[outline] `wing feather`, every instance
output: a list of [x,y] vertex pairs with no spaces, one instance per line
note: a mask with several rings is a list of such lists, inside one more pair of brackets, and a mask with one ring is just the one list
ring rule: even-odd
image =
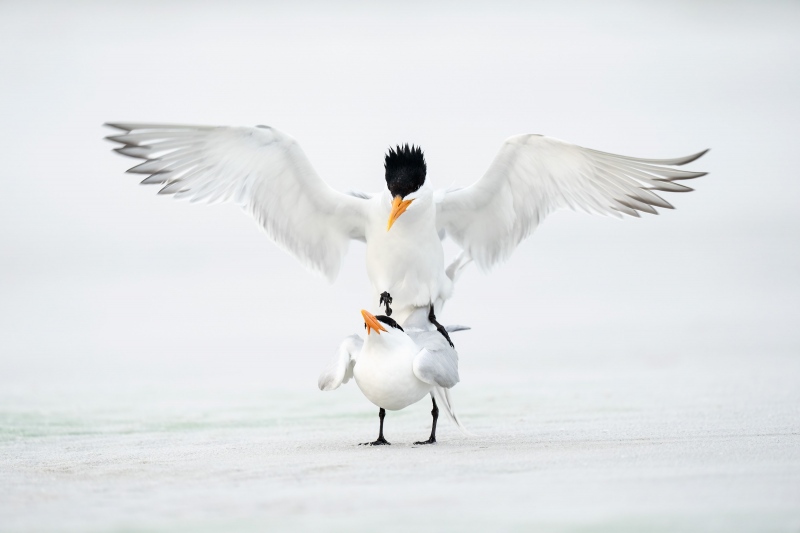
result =
[[584,148],[540,135],[519,135],[507,139],[484,176],[469,187],[437,192],[437,230],[447,232],[484,271],[507,258],[521,241],[531,234],[547,215],[561,207],[602,215],[639,217],[640,212],[658,214],[657,208],[673,209],[672,205],[653,191],[687,192],[693,189],[673,182],[705,176],[706,172],[693,172],[671,168],[689,163],[704,155],[707,150],[684,157],[665,159],[645,159],[619,155]]
[[335,279],[350,239],[365,240],[366,204],[363,197],[343,194],[329,187],[316,173],[298,143],[288,135],[270,127],[230,127],[116,123],[107,125],[125,132],[106,138],[123,145],[114,149],[120,154],[146,160],[127,171],[136,174],[150,174],[140,183],[163,185],[158,194],[174,195],[176,199],[208,203],[230,201],[239,205],[252,215],[273,241],[296,257],[307,268],[323,274],[330,280]]
[[451,388],[459,382],[458,365],[458,356],[456,351],[438,331],[425,331],[423,332],[414,332],[409,334],[421,350],[415,357],[413,363],[413,373],[423,382],[447,388]]
[[318,380],[318,387],[324,391],[336,390],[341,384],[346,383],[353,377],[353,369],[363,346],[363,340],[358,334],[352,334],[344,339],[340,345],[330,363],[320,374]]

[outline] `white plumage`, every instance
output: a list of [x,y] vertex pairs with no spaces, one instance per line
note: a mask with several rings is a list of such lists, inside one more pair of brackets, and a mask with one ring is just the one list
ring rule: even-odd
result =
[[[685,192],[692,189],[674,182],[705,175],[669,168],[699,159],[705,152],[682,158],[651,160],[608,154],[539,135],[520,135],[508,139],[482,178],[467,188],[434,191],[427,183],[404,198],[413,201],[390,230],[386,230],[393,199],[388,189],[378,194],[345,194],[334,190],[318,176],[296,140],[271,127],[218,127],[119,123],[109,125],[125,132],[108,138],[123,145],[116,152],[146,161],[128,171],[150,175],[142,182],[162,184],[160,193],[195,202],[233,201],[250,213],[273,241],[296,257],[306,267],[335,280],[350,239],[367,241],[367,270],[375,295],[372,306],[377,307],[377,296],[385,291],[392,294],[397,320],[402,321],[418,307],[441,303],[451,296],[454,275],[472,259],[484,270],[509,257],[518,244],[531,233],[549,213],[563,207],[599,214],[639,216],[639,212],[657,213],[656,207],[673,207],[653,191]],[[441,238],[448,234],[464,251],[451,271],[445,272]]]
[[[450,389],[458,383],[458,357],[456,352],[438,331],[432,330],[413,329],[406,327],[405,332],[389,329],[391,334],[383,336],[376,334],[374,345],[378,351],[385,348],[389,351],[401,351],[408,348],[413,356],[409,368],[418,379],[430,385],[438,385]],[[343,340],[330,363],[320,374],[318,384],[320,390],[331,391],[346,383],[355,376],[354,368],[364,347],[364,338],[357,334],[352,334]],[[470,329],[463,326],[446,326],[447,331],[452,332]],[[396,408],[401,409],[419,400],[418,399]],[[405,337],[411,344],[396,339]],[[382,407],[392,409],[388,406],[377,404]]]
[[[366,398],[378,407],[389,410],[400,410],[419,401],[430,394],[438,404],[443,406],[448,416],[463,432],[467,433],[454,411],[448,390],[459,382],[458,365],[458,355],[455,349],[440,332],[436,331],[421,311],[411,316],[401,327],[388,325],[387,317],[375,317],[362,310],[368,325],[377,324],[381,329],[369,328],[365,337],[351,335],[343,340],[330,364],[321,373],[317,383],[322,391],[332,391],[353,378]],[[470,329],[463,326],[447,326],[447,330],[452,332]],[[387,320],[387,326],[383,327],[377,320]]]
[[132,173],[150,174],[142,183],[163,185],[158,194],[173,194],[175,198],[208,203],[231,201],[239,205],[252,215],[273,241],[296,257],[306,267],[325,276],[331,281],[336,278],[350,239],[365,240],[367,201],[335,191],[319,178],[301,148],[293,138],[273,128],[183,126],[138,124],[113,124],[128,133],[107,138],[125,145],[115,151],[125,155],[146,159],[144,163],[127,170]]
[[[407,332],[391,319],[363,312],[369,326],[365,340],[355,334],[343,340],[331,365],[319,376],[319,388],[332,391],[354,377],[363,394],[380,408],[381,431],[375,444],[389,444],[383,437],[384,409],[399,410],[431,394],[434,400],[432,437],[423,443],[434,442],[439,403],[462,430],[447,393],[458,381],[458,354],[441,331],[432,331],[432,304],[438,309],[450,296],[459,273],[473,260],[484,270],[509,257],[520,242],[532,233],[548,214],[562,207],[604,215],[639,216],[639,212],[657,213],[656,207],[673,208],[653,191],[683,192],[692,190],[674,181],[699,177],[705,174],[672,169],[701,157],[705,152],[681,158],[654,160],[632,158],[595,151],[539,135],[520,135],[507,139],[483,177],[467,188],[434,191],[426,182],[425,160],[420,149],[406,146],[387,156],[387,187],[380,194],[343,194],[332,189],[318,176],[295,139],[271,127],[218,127],[142,124],[110,124],[126,133],[108,138],[121,144],[118,153],[146,160],[128,172],[149,174],[143,182],[162,184],[160,193],[195,202],[234,201],[252,215],[271,239],[312,270],[335,280],[350,239],[366,241],[367,272],[374,291],[373,308],[383,292],[391,295],[395,319],[403,323]],[[441,240],[448,234],[464,251],[445,269]]]
[[682,158],[656,160],[638,159],[591,150],[540,135],[518,135],[506,140],[492,164],[480,180],[466,188],[447,192],[441,196],[437,212],[437,226],[445,231],[483,269],[488,269],[496,263],[509,257],[518,244],[532,233],[546,216],[557,209],[564,208],[620,217],[624,214],[637,217],[639,212],[657,213],[655,207],[672,208],[670,204],[652,191],[686,192],[693,189],[673,182],[677,180],[696,178],[706,173],[690,172],[669,168],[663,165],[682,165],[700,158],[706,151]]

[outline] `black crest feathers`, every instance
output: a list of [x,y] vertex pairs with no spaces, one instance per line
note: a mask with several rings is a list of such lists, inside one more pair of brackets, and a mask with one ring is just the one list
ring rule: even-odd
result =
[[424,184],[427,170],[424,154],[419,146],[407,145],[390,148],[385,157],[385,176],[388,188],[393,196],[403,197],[416,191]]
[[374,317],[379,321],[393,328],[398,329],[401,331],[404,331],[402,327],[393,319],[387,316],[383,315],[379,315]]

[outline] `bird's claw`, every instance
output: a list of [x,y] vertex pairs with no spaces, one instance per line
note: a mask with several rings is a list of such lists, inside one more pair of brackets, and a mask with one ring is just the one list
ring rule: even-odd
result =
[[387,316],[391,316],[392,312],[390,305],[392,302],[392,298],[390,294],[385,290],[380,296],[379,305],[385,305],[385,312]]
[[434,444],[437,442],[435,438],[433,437],[432,437],[425,441],[420,441],[414,442],[414,445],[419,445]]

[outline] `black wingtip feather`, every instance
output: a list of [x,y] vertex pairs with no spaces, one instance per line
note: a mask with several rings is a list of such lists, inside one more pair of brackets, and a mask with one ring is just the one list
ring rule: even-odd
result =
[[[672,179],[663,179],[657,178],[652,180],[656,182],[662,182],[671,184],[671,188],[667,189],[657,189],[656,187],[652,187],[657,190],[661,190],[667,192],[682,193],[695,191],[690,187],[683,185],[674,183]],[[674,188],[678,186],[678,189]]]
[[674,177],[669,178],[669,181],[685,180],[690,179],[694,179],[705,176],[709,173],[707,172],[697,172],[690,175]]
[[133,155],[125,152],[126,149],[133,147],[132,145],[127,145],[111,149],[121,155],[132,158],[137,159],[144,159],[144,160],[148,159],[147,156],[141,155]]
[[[644,208],[623,200],[617,199],[616,201],[621,204],[637,212],[641,212],[646,213],[657,215],[659,214],[657,210],[651,207],[650,209]],[[639,201],[644,205],[650,206],[646,201],[640,200],[629,195],[633,199]]]
[[112,123],[108,122],[103,124],[103,126],[117,129],[123,131],[128,132],[132,131],[128,128],[124,127],[117,123]]
[[140,185],[145,185],[162,184],[166,182],[165,178],[161,178],[157,173],[146,178],[140,182]]
[[156,160],[147,160],[139,164],[126,170],[127,173],[136,174],[146,174],[150,175],[159,173],[164,171],[154,171],[145,169],[141,169],[142,166],[149,164],[153,161],[158,161]]
[[684,165],[692,162],[695,161],[710,151],[710,147],[696,154],[689,159],[686,160],[682,162],[678,166]]

